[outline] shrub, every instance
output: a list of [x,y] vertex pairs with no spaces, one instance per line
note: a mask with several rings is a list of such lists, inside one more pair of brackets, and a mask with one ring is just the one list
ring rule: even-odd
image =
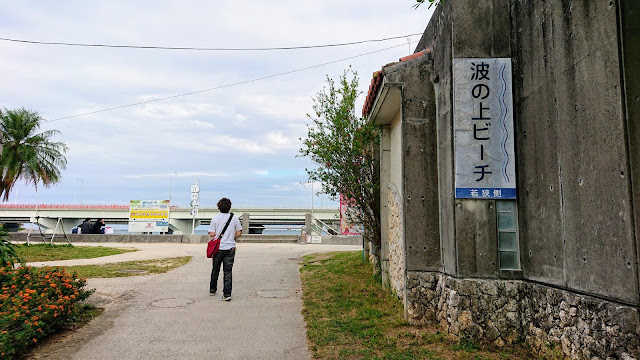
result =
[[60,268],[44,268],[20,267],[15,269],[11,265],[0,267],[0,282],[1,286],[0,299],[0,358],[11,358],[39,340],[68,324],[70,320],[76,317],[81,309],[80,301],[85,300],[92,292],[83,289],[86,283],[85,279],[76,277],[76,273],[70,274]]
[[13,244],[5,238],[7,234],[0,230],[0,266],[4,266],[19,262],[21,261],[17,253]]

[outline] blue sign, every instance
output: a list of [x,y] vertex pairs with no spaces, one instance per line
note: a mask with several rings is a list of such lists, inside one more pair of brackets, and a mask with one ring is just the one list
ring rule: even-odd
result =
[[510,188],[456,188],[456,192],[455,197],[458,198],[483,199],[516,199],[516,189]]

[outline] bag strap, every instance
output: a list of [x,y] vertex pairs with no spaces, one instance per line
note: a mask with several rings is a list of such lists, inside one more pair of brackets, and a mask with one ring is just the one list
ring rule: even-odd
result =
[[230,213],[229,219],[227,221],[221,233],[216,237],[220,239],[221,239],[229,225],[232,218],[234,214],[232,213]]

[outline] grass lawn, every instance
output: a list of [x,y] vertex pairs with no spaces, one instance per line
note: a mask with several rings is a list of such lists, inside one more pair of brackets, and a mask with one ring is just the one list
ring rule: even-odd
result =
[[61,260],[79,259],[94,258],[131,252],[138,250],[132,249],[123,249],[104,247],[75,246],[67,244],[61,245],[33,244],[29,246],[24,244],[15,246],[15,250],[22,260],[26,262],[35,262]]
[[341,252],[306,256],[301,271],[304,307],[303,312],[306,321],[309,346],[315,359],[511,359],[521,359],[538,358],[523,348],[497,348],[484,344],[477,344],[442,333],[435,327],[415,327],[408,324],[403,317],[403,305],[397,298],[382,289],[378,278],[374,277],[371,265],[363,262],[361,252]]
[[[177,257],[171,258],[125,262],[95,265],[69,266],[64,267],[68,272],[76,271],[79,276],[87,278],[100,278],[123,277],[163,273],[184,265],[190,261],[191,257]],[[60,260],[81,259],[94,258],[125,253],[135,251],[135,249],[124,249],[105,247],[62,245],[34,244],[28,246],[24,244],[15,246],[16,251],[24,262],[34,262]],[[125,272],[133,269],[134,272]]]
[[[186,264],[191,260],[191,256],[181,257],[158,259],[115,263],[96,265],[66,266],[64,269],[69,272],[76,271],[80,277],[91,278],[104,278],[123,277],[164,273]],[[138,272],[121,272],[130,270],[137,271],[143,271],[142,273]]]

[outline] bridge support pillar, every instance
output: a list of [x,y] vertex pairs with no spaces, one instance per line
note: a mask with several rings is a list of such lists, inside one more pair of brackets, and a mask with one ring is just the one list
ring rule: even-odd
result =
[[305,216],[305,226],[306,236],[309,237],[312,235],[312,214],[310,213],[306,213]]
[[[82,223],[82,219],[68,218],[63,218],[61,224],[58,224],[57,234],[63,233],[63,228],[65,233],[70,233],[72,228]],[[39,217],[38,222],[43,229],[45,234],[53,234],[57,224],[58,220],[57,218],[49,218]],[[31,221],[32,223],[36,224],[36,218],[32,218]]]
[[[169,227],[173,232],[173,234],[180,235],[188,235],[192,233],[192,226],[193,220],[191,219],[186,220],[180,219],[171,219],[169,223]],[[195,220],[195,228],[201,224],[201,220]]]
[[242,233],[245,234],[249,234],[249,227],[250,221],[249,223],[250,214],[248,213],[243,213],[242,216]]
[[[71,231],[73,227],[81,225],[84,219],[78,218],[77,219],[73,218],[68,218],[70,219],[63,219],[63,223],[64,231],[67,233],[71,233]],[[54,227],[55,229],[55,225],[54,223]],[[57,221],[57,220],[58,219],[54,220]]]

